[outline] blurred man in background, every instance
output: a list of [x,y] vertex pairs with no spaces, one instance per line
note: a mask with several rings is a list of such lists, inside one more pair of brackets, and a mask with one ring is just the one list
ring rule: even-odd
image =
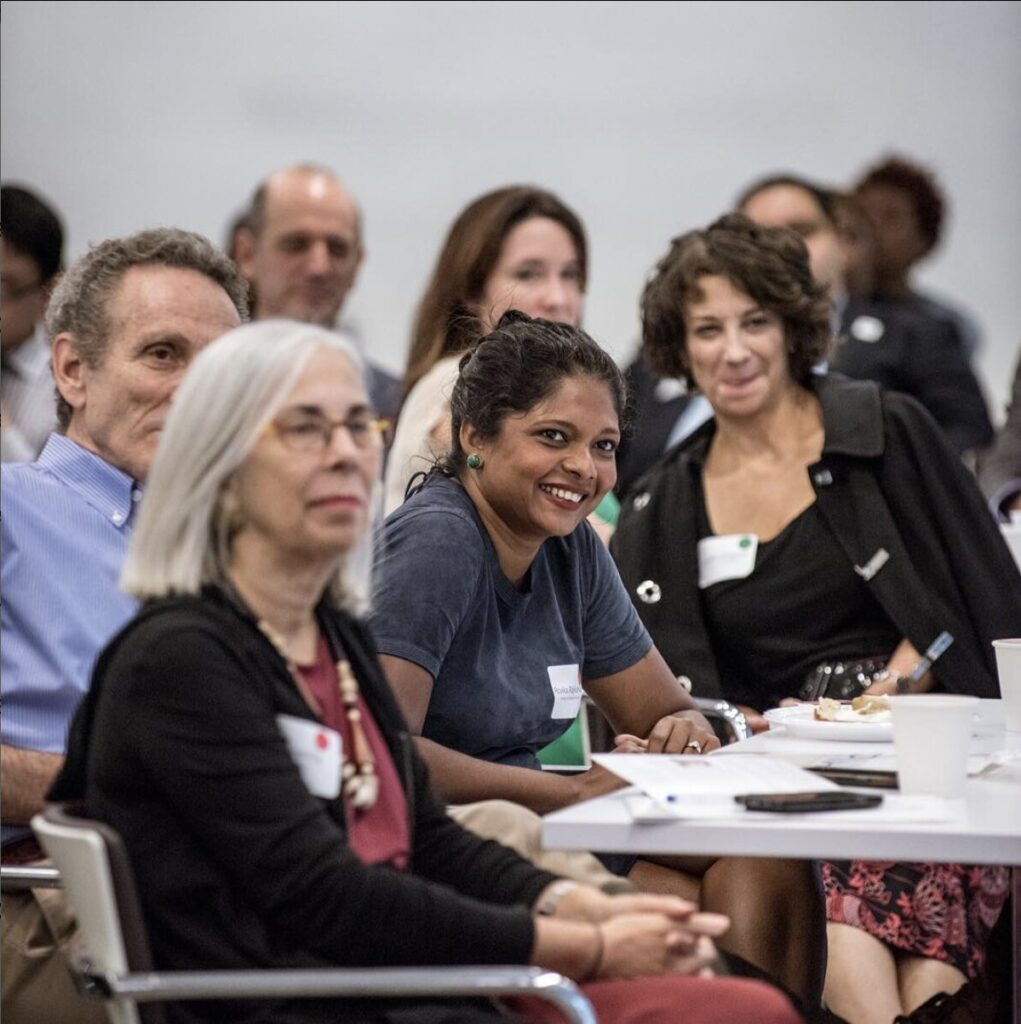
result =
[[940,424],[952,446],[961,454],[986,446],[992,438],[992,428],[984,398],[955,331],[949,321],[925,317],[898,302],[876,297],[869,299],[849,295],[846,280],[846,255],[848,251],[840,236],[839,215],[840,194],[801,177],[786,174],[767,177],[753,184],[738,198],[738,210],[765,227],[787,227],[800,235],[807,246],[813,277],[827,287],[834,304],[834,326],[838,342],[829,367],[854,378],[875,380],[887,389],[908,393],[920,401]]
[[0,456],[3,461],[31,461],[39,453],[56,422],[54,407],[54,384],[50,366],[50,348],[42,321],[49,295],[62,267],[63,230],[56,212],[30,190],[7,183],[0,188],[0,228],[2,232],[2,264],[0,286],[2,309],[2,374],[0,378]]
[[[334,329],[348,293],[354,285],[364,254],[360,211],[354,199],[331,170],[311,164],[298,164],[270,174],[256,189],[248,209],[232,230],[234,254],[241,272],[253,287],[254,305],[253,318],[286,317]],[[400,384],[396,377],[366,359],[366,388],[377,412],[385,417],[395,416],[400,404]]]

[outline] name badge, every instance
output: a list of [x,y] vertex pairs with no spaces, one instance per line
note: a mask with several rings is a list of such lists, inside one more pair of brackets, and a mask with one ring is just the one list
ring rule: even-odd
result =
[[699,588],[704,589],[722,581],[746,578],[754,571],[758,540],[755,534],[734,534],[706,537],[698,542]]
[[553,708],[551,714],[551,719],[573,719],[577,717],[583,693],[580,671],[578,664],[548,666],[549,679],[554,698]]
[[342,737],[338,732],[312,720],[281,714],[276,716],[276,721],[304,783],[313,795],[325,799],[334,799],[340,795],[342,758]]

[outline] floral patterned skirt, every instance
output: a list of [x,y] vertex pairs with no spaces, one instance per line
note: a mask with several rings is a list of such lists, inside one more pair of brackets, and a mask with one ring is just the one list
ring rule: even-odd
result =
[[880,861],[855,861],[847,862],[821,862],[828,921],[856,926],[888,945],[913,954],[946,962],[972,979],[982,967],[988,937],[1008,895],[1009,875],[1007,867],[948,864],[917,864]]

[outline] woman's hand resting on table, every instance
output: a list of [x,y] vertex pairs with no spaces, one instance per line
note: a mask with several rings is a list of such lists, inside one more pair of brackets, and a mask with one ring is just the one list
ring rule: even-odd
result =
[[695,753],[706,753],[720,747],[720,741],[704,716],[699,711],[691,710],[666,715],[657,722],[647,737],[648,753],[686,754]]
[[668,715],[659,720],[646,739],[630,734],[622,733],[614,737],[615,747],[613,753],[658,753],[681,754],[703,754],[720,747],[720,741],[703,716],[697,710]]
[[[694,712],[683,712],[678,714],[666,716],[658,721],[646,739],[629,734],[620,734],[614,738],[615,746],[612,753],[660,753],[691,754],[706,753],[721,746],[719,741],[701,714]],[[607,794],[623,787],[626,783],[618,776],[597,764],[589,769],[574,776],[572,780],[577,788],[574,802],[579,802]]]

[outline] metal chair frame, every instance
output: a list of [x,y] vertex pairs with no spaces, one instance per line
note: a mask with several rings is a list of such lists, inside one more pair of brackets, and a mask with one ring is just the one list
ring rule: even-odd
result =
[[47,866],[20,866],[0,865],[0,892],[18,892],[38,888],[58,888],[63,887],[58,868]]
[[[153,969],[133,875],[121,838],[105,824],[82,817],[77,808],[53,805],[31,822],[41,844],[56,864],[79,923],[81,949],[70,966],[83,993],[104,999],[112,1024],[164,1024],[163,1002],[194,999],[323,998],[407,998],[526,996],[547,1000],[558,1008],[568,1024],[597,1024],[591,1004],[571,980],[549,970],[517,966],[471,966],[459,967],[282,969],[231,971],[157,971]],[[35,877],[27,874],[21,879],[30,888]]]

